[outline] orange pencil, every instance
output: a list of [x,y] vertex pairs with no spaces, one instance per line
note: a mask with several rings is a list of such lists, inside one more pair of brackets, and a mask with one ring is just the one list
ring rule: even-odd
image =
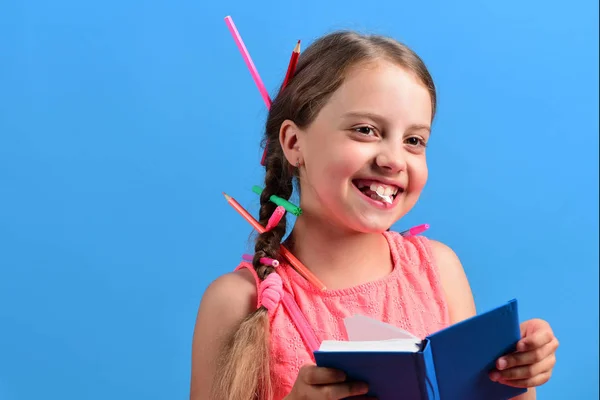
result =
[[[298,60],[300,54],[301,42],[299,39],[292,53],[284,81],[282,85],[281,89],[285,88],[295,73],[295,71]],[[264,167],[265,163],[267,153],[268,143],[265,147],[260,163]]]
[[253,226],[254,229],[261,233],[265,232],[265,228],[251,215],[233,198],[225,193],[223,193],[228,203]]
[[[284,245],[280,245],[280,254],[290,263],[295,270],[317,288],[324,291],[326,288],[324,284],[301,263]],[[254,229],[261,233],[265,232],[265,228],[249,213],[233,198],[225,193],[223,193],[228,203],[245,219],[252,225]]]

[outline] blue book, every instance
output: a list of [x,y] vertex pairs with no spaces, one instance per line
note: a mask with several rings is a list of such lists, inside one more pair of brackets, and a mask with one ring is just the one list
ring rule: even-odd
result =
[[517,301],[512,299],[504,305],[446,328],[422,340],[416,338],[409,333],[366,317],[350,317],[346,324],[350,340],[345,342],[325,341],[314,354],[318,366],[334,368],[344,371],[350,379],[369,383],[369,395],[384,400],[500,400],[509,399],[524,393],[525,389],[512,387],[491,381],[488,374],[495,366],[495,361],[501,356],[514,351],[520,335]]

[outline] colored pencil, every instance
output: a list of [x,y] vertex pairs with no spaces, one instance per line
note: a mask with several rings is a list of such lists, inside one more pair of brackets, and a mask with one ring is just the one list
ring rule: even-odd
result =
[[[285,208],[285,210],[291,213],[296,216],[300,216],[302,213],[302,209],[290,202],[280,197],[275,195],[271,195],[269,199],[272,202],[277,205]],[[255,185],[251,188],[253,192],[261,196],[263,189],[259,186]]]
[[262,97],[268,109],[270,109],[271,104],[271,100],[264,84],[262,80],[241,37],[231,17],[225,17],[225,21],[243,58]]
[[[276,260],[271,258],[263,257],[258,260],[263,264],[266,265],[270,265],[276,268],[280,265],[278,260]],[[250,254],[242,254],[242,259],[249,262],[253,262],[254,256]]]
[[276,208],[269,219],[267,225],[265,226],[265,230],[268,231],[272,229],[278,225],[281,220],[285,215],[286,211],[284,207],[282,206],[277,206]]
[[[324,291],[326,288],[324,284],[307,268],[282,244],[280,247],[280,253],[292,266],[295,270],[317,288]],[[261,233],[265,232],[265,228],[233,198],[225,193],[223,193],[228,203],[245,219],[252,225],[254,229]]]
[[300,52],[301,42],[299,39],[292,53],[284,81],[281,88],[285,88],[289,82],[289,81],[293,76],[294,75],[298,60]]
[[251,215],[233,198],[225,193],[223,193],[228,203],[248,222],[252,225],[254,229],[261,233],[265,232],[265,228]]
[[415,236],[420,234],[424,232],[429,229],[429,224],[422,224],[401,232],[400,234],[405,237]]
[[[281,89],[285,88],[289,82],[290,79],[294,76],[299,56],[301,45],[300,47],[301,42],[299,39],[292,53],[284,81]],[[263,154],[260,163],[263,167],[265,165],[266,157],[267,156],[268,142],[263,151]]]

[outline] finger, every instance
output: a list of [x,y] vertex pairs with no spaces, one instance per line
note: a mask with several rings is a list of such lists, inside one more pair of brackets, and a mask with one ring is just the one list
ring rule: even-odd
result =
[[354,396],[366,395],[368,391],[368,386],[366,383],[353,381],[351,382],[347,382],[328,385],[324,385],[317,387],[319,394],[318,398],[331,399],[343,399]]
[[320,367],[313,365],[306,365],[301,368],[299,374],[305,383],[309,385],[320,385],[338,383],[343,382],[347,379],[345,373],[339,370],[335,369]]
[[492,380],[498,381],[517,380],[529,379],[538,375],[551,371],[555,363],[555,358],[553,354],[551,356],[537,363],[529,365],[513,367],[502,371],[493,371],[490,376]]
[[551,375],[551,371],[550,371],[535,376],[531,378],[519,380],[508,380],[504,381],[504,380],[498,381],[505,385],[520,388],[524,388],[537,387],[542,385],[546,383],[550,379]]
[[535,349],[536,348],[541,347],[551,342],[555,338],[551,330],[540,330],[542,331],[532,333],[532,334],[521,339],[517,344],[517,351],[522,352]]
[[555,351],[557,346],[556,346],[553,341],[533,350],[522,352],[516,352],[499,358],[496,363],[496,368],[499,370],[504,370],[518,366],[534,364],[550,356]]

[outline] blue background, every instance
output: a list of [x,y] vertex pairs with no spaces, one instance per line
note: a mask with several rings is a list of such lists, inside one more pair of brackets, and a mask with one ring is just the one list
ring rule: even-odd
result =
[[538,391],[542,399],[596,399],[598,388],[598,3],[592,0],[567,2],[397,1],[273,2],[185,0],[173,1],[45,1],[2,0],[0,12],[0,399],[183,399],[188,397],[192,330],[201,293],[214,278],[233,269],[249,243],[249,226],[225,202],[220,191],[226,191],[255,213],[259,200],[249,189],[261,181],[259,139],[267,112],[222,18],[231,13],[269,90],[273,93],[284,76],[291,50],[299,38],[305,46],[320,35],[341,27],[391,35],[415,48],[429,66],[439,89],[439,110],[429,151],[430,180],[418,206],[394,230],[430,222],[429,236],[447,243],[462,257],[480,312],[517,296],[522,318],[540,317],[550,321],[561,343],[553,379]]

